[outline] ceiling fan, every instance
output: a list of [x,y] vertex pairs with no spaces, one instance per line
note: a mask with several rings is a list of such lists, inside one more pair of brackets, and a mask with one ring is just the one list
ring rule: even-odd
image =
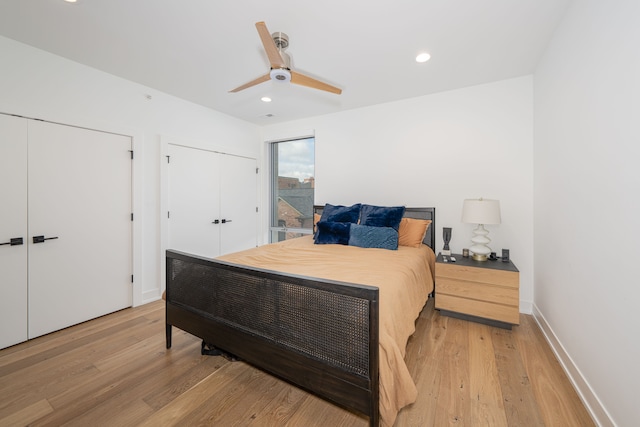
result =
[[330,85],[298,72],[291,70],[289,55],[284,51],[289,44],[289,37],[284,33],[278,32],[270,34],[264,22],[258,22],[255,24],[270,63],[270,72],[230,91],[232,93],[238,92],[261,83],[271,80],[279,82],[290,82],[296,84],[337,94],[341,94],[342,90],[336,87]]

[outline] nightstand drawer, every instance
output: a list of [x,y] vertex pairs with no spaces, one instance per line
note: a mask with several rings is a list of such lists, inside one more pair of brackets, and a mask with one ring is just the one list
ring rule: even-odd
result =
[[438,263],[436,270],[437,277],[446,277],[473,282],[485,283],[510,287],[515,289],[519,289],[519,276],[518,272],[498,270],[495,269],[470,267],[453,263]]
[[435,301],[435,305],[437,309],[450,311],[488,319],[491,319],[516,325],[519,324],[519,312],[518,307],[509,306],[482,301],[474,300],[438,293],[436,293]]
[[517,287],[496,286],[482,283],[467,281],[437,276],[436,281],[437,293],[451,295],[481,301],[485,301],[517,307],[519,304],[519,291]]

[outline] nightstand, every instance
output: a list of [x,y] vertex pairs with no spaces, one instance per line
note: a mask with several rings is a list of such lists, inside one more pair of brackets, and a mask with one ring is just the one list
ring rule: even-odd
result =
[[512,262],[492,261],[476,261],[469,257],[464,257],[460,254],[453,254],[457,262],[444,262],[443,254],[438,254],[436,262],[435,308],[440,310],[442,314],[488,324],[509,329],[514,325],[519,325],[519,271]]

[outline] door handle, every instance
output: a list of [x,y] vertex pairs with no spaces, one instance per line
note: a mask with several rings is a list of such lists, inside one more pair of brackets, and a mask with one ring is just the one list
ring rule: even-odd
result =
[[224,223],[228,223],[232,222],[232,220],[222,219],[221,223],[222,221],[223,225]]
[[[217,219],[212,222],[214,224],[218,224],[221,222]],[[223,221],[224,223],[224,220]]]
[[21,237],[17,238],[11,238],[9,242],[0,243],[0,247],[2,245],[11,245],[9,246],[22,245],[23,243],[23,238]]
[[33,242],[34,244],[38,243],[42,243],[48,240],[58,239],[58,237],[50,237],[46,238],[42,235],[38,236],[33,236]]

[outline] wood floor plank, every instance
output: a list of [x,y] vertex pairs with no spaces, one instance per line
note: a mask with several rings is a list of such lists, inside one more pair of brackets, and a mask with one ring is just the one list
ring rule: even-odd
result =
[[529,377],[537,404],[540,408],[545,426],[588,427],[595,425],[561,367],[550,347],[546,343],[543,334],[531,316],[521,316],[521,323],[517,341],[521,349],[520,354]]
[[298,426],[317,427],[335,426],[338,427],[346,426],[353,427],[364,427],[368,426],[368,418],[362,418],[343,409],[335,406],[330,406],[324,401],[317,397],[309,394],[298,410],[293,415],[286,425],[292,427]]
[[254,372],[254,376],[246,389],[237,388],[234,392],[238,399],[238,403],[224,413],[216,420],[216,424],[228,426],[247,426],[255,419],[257,414],[263,411],[266,406],[270,403],[276,393],[276,389],[283,386],[282,381],[268,374],[251,367],[247,367]]
[[288,424],[293,414],[297,412],[308,395],[300,389],[282,381],[278,383],[278,387],[274,389],[272,398],[268,404],[264,407],[262,411],[256,414],[254,418],[250,421],[248,425],[253,427],[276,426],[283,426]]
[[[10,357],[2,357],[3,364],[0,367],[0,376],[23,369],[25,367],[31,367],[43,361],[48,361],[60,355],[64,357],[74,350],[80,348],[87,348],[87,344],[97,344],[101,339],[120,340],[119,332],[131,329],[137,325],[144,325],[146,321],[142,318],[137,318],[124,323],[120,323],[109,328],[103,328],[90,334],[87,334],[81,337],[74,337],[69,340],[64,339],[60,340],[46,340],[45,344],[30,346],[26,351],[12,353]],[[60,345],[59,342],[64,342],[64,345]],[[93,347],[88,350],[90,351],[96,347]]]
[[51,427],[63,425],[66,427],[109,426],[128,427],[136,427],[140,422],[153,414],[153,410],[140,399],[131,400],[127,399],[121,399],[117,402],[114,402],[114,406],[117,404],[117,411],[113,407],[103,406],[96,406],[90,411],[79,415],[62,424],[55,422],[48,422],[45,424],[33,424],[33,426],[40,426],[44,425]]
[[543,417],[537,404],[528,374],[522,362],[519,345],[515,339],[513,330],[493,328],[492,339],[494,345],[495,357],[508,425],[513,426],[527,425],[538,426],[544,425]]
[[[218,356],[200,356],[200,339],[174,328],[172,349],[164,349],[164,302],[158,301],[141,307],[125,310],[0,351],[0,426],[175,426],[198,425],[267,427],[330,426],[367,427],[368,419],[325,401],[241,362],[229,362]],[[435,310],[431,298],[416,323],[416,332],[409,340],[405,354],[408,367],[418,389],[418,399],[398,414],[394,427],[435,426],[532,425],[582,427],[594,424],[532,317],[521,314],[520,325],[508,331],[442,316]]]
[[54,411],[53,407],[49,403],[46,399],[41,399],[34,403],[23,407],[20,409],[3,418],[0,418],[0,426],[25,426]]
[[221,386],[219,380],[221,376],[211,376],[197,386],[202,389],[201,393],[205,393],[208,397],[182,418],[181,423],[188,425],[226,425],[222,420],[231,412],[240,415],[243,411],[243,407],[250,403],[255,403],[255,398],[262,398],[262,396],[252,395],[252,390],[260,386],[266,374],[251,367],[242,362],[235,362],[230,365],[238,365],[239,374]]
[[469,351],[469,365],[470,405],[471,417],[474,426],[481,426],[496,427],[507,426],[507,422],[503,402],[502,392],[500,386],[491,336],[491,327],[473,322],[468,322],[469,331],[468,335]]
[[[149,313],[158,312],[160,309],[163,317],[164,315],[161,302],[157,301],[156,303],[147,304],[138,307],[126,309],[85,322],[65,329],[48,334],[26,342],[4,349],[0,350],[0,367],[16,361],[23,361],[31,356],[40,354],[41,355],[59,346],[59,342],[65,342],[65,346],[69,346],[72,343],[103,330],[113,328],[124,323],[131,322],[144,322],[143,317]],[[126,329],[125,325],[120,329]],[[110,329],[114,332],[118,329]]]
[[[200,358],[196,357],[189,357],[187,355],[193,356],[198,351],[201,341],[185,333],[185,337],[191,337],[193,344],[185,353],[184,358],[181,353],[176,353],[176,347],[172,347],[172,361],[168,365],[158,372],[154,388],[142,398],[144,401],[155,410],[158,410],[197,384],[213,372],[219,369],[229,362],[222,357],[201,356]],[[179,339],[176,335],[179,331],[174,331],[174,340]]]
[[470,378],[470,356],[468,350],[469,332],[468,323],[460,319],[447,318],[448,332],[444,341],[443,354],[443,360],[440,366],[441,381],[438,391],[438,408],[434,424],[438,426],[473,426],[474,422],[471,417],[471,408],[470,401],[471,397]]
[[[142,400],[142,396],[155,388],[155,380],[166,366],[171,363],[169,356],[162,351],[157,351],[150,357],[145,357],[141,354],[115,369],[98,372],[90,381],[81,383],[49,399],[56,411],[42,419],[42,425],[58,425],[71,422],[74,418],[88,420],[92,417],[96,419],[102,419],[101,414],[110,412],[115,407],[126,406],[132,401]],[[197,348],[188,341],[173,340],[176,352],[182,352],[184,356],[193,354]],[[158,349],[164,342],[161,336],[157,334],[147,340],[155,341]],[[136,413],[132,411],[129,415],[132,420]],[[152,408],[144,402],[143,408]]]
[[433,308],[433,297],[427,303],[416,324],[416,333],[408,340],[406,362],[419,391],[416,402],[404,408],[398,415],[395,425],[400,426],[433,426],[437,415],[439,398],[438,393],[441,381],[441,366],[444,361],[443,352],[444,343],[447,333],[447,318],[437,315]]
[[[226,386],[230,385],[238,376],[250,376],[245,366],[241,363],[229,363],[214,372],[193,387],[185,392],[156,412],[142,423],[141,427],[167,426],[188,425],[188,419],[194,411],[196,411],[211,398],[211,389],[212,384],[218,390],[224,390]],[[217,409],[212,409],[212,413],[217,413]]]

